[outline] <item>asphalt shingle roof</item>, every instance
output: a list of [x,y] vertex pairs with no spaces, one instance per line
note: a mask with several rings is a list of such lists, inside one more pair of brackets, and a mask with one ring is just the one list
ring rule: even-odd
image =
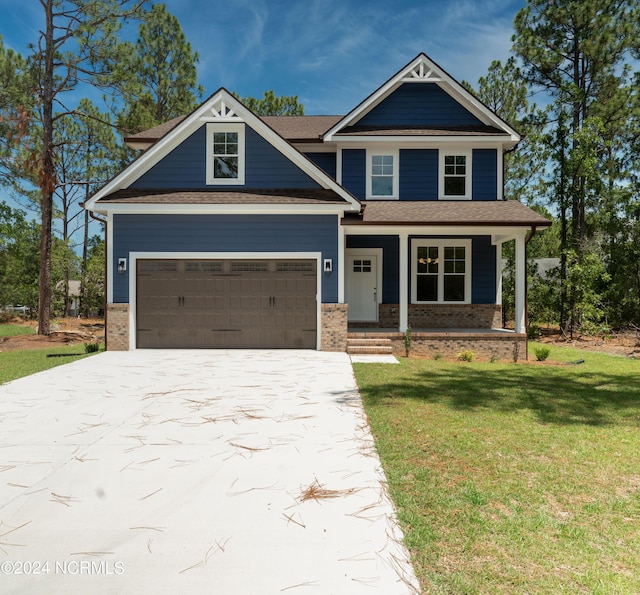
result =
[[548,227],[552,223],[530,208],[517,201],[434,201],[367,201],[363,203],[364,211],[359,215],[347,215],[343,221],[343,225],[437,225],[502,226],[525,226]]
[[334,191],[325,189],[249,189],[243,188],[239,190],[158,189],[122,189],[100,199],[101,203],[135,204],[312,204],[345,203],[346,201]]

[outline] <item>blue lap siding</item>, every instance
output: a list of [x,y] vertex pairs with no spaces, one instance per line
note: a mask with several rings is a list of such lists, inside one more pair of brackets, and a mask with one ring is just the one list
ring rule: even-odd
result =
[[[192,188],[207,189],[222,188],[227,190],[240,188],[243,186],[218,186],[206,184],[206,127],[204,125],[195,132],[131,185],[132,188]],[[245,188],[317,188],[321,186],[249,127],[245,126]]]
[[438,200],[438,149],[415,149],[413,150],[400,150],[399,155],[400,166],[399,173],[399,200]]
[[315,164],[319,167],[333,179],[336,180],[336,153],[330,153],[306,153],[305,155]]
[[[439,151],[435,149],[400,149],[399,154],[399,199],[412,201],[419,200],[438,200],[439,174]],[[498,158],[496,149],[474,149],[472,155],[472,200],[496,200],[498,196]],[[366,200],[366,149],[345,149],[342,153],[342,185],[360,200]]]
[[436,84],[424,84],[406,83],[401,86],[356,123],[359,126],[447,126],[480,125],[481,121]]
[[112,274],[114,279],[113,298],[114,303],[129,302],[129,274],[118,275],[116,271],[118,258],[129,258],[130,252],[165,252],[169,258],[172,253],[189,252],[243,252],[247,253],[276,252],[322,252],[322,258],[333,259],[333,273],[322,273],[322,303],[336,303],[338,296],[338,277],[341,273],[338,269],[338,216],[324,215],[313,216],[304,215],[114,215],[114,221]]
[[497,175],[497,151],[494,149],[474,149],[472,155],[472,196],[473,200],[496,200],[498,196]]

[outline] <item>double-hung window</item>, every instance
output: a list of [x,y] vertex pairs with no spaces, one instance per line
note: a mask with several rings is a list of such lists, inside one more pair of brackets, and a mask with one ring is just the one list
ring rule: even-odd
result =
[[244,124],[221,124],[207,124],[207,185],[234,185],[244,184]]
[[471,303],[471,244],[469,240],[412,240],[413,263],[412,303]]
[[387,151],[369,151],[367,155],[367,199],[398,199],[398,180],[399,158],[397,149]]
[[440,150],[440,199],[471,199],[471,151],[444,151]]

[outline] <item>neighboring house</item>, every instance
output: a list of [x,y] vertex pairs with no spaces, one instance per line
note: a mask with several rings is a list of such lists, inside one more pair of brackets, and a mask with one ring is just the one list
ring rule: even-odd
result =
[[[369,336],[362,329],[369,329],[375,339],[386,336],[399,351],[404,331],[411,325],[415,348],[449,351],[468,345],[504,357],[526,352],[525,303],[525,247],[527,236],[551,223],[519,202],[503,200],[503,154],[517,145],[520,135],[422,53],[345,116],[258,117],[222,88],[192,113],[127,139],[129,145],[146,151],[88,201],[85,207],[107,217],[107,340],[109,349],[162,348],[306,348],[344,351],[349,337]],[[512,239],[516,248],[516,332],[497,331],[501,325],[501,246]]]

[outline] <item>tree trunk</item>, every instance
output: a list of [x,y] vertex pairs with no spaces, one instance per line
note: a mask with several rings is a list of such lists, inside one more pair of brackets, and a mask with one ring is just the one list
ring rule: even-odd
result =
[[50,335],[51,301],[51,256],[53,200],[55,176],[53,137],[54,52],[53,25],[54,0],[47,0],[45,7],[46,18],[43,84],[42,93],[43,102],[42,106],[43,112],[43,151],[39,179],[41,194],[41,233],[39,279],[38,328],[38,335]]

